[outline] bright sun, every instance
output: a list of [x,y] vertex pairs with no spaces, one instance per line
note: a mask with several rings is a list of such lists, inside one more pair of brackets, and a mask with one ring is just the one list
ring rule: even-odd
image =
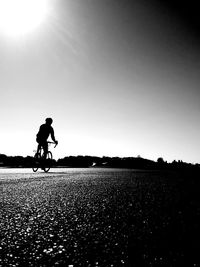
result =
[[48,10],[48,0],[0,0],[0,32],[6,34],[10,36],[21,36],[30,32],[37,28],[44,20],[47,14]]

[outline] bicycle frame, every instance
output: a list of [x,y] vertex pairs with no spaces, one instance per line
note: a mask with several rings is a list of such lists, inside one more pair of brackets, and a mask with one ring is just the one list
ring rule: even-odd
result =
[[[54,148],[58,145],[54,142],[47,141],[48,147],[47,148],[47,152],[49,152],[49,145],[51,144],[55,144]],[[42,146],[43,145],[38,144],[38,146],[37,153],[41,153],[42,150],[44,150]]]

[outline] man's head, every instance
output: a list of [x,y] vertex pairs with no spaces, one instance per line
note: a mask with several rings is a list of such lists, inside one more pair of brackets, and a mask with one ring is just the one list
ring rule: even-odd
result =
[[53,121],[52,118],[46,118],[46,124],[51,125]]

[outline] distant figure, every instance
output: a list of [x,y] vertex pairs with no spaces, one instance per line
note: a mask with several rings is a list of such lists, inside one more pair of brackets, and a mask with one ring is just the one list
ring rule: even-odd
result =
[[47,154],[48,150],[48,144],[47,140],[49,136],[50,135],[51,135],[51,139],[56,143],[54,144],[58,144],[58,140],[57,142],[54,135],[54,130],[52,126],[51,125],[53,121],[52,118],[46,118],[46,123],[41,125],[39,131],[37,135],[36,140],[38,143],[38,148],[37,153],[41,147],[43,148],[44,152],[44,158],[46,159]]

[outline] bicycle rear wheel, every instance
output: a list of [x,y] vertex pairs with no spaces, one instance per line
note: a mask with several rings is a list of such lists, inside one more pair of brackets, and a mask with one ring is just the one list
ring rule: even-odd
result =
[[33,163],[33,167],[32,168],[33,172],[36,172],[38,170],[40,163],[40,154],[36,152],[34,156]]
[[53,159],[52,154],[50,151],[48,151],[46,159],[44,165],[43,170],[46,172],[48,172],[52,166],[52,157]]

